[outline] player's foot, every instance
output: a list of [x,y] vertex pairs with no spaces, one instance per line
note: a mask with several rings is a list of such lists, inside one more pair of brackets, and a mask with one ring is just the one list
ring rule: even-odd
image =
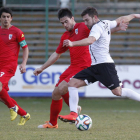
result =
[[16,119],[18,110],[18,106],[16,104],[14,107],[10,108],[10,112],[11,116],[10,115],[11,121],[12,121]]
[[54,125],[54,126],[49,123],[49,121],[46,121],[45,124],[37,126],[39,127],[37,128],[58,128],[58,124]]
[[30,114],[28,112],[25,116],[21,116],[20,119],[20,123],[19,121],[18,125],[24,125],[26,122],[27,121],[30,119]]
[[70,112],[70,113],[71,114],[67,115],[62,116],[64,115],[59,115],[59,119],[64,122],[70,122],[75,123],[75,121],[78,116],[78,114],[74,112]]
[[[79,117],[80,114],[82,109],[81,106],[78,106],[77,109],[77,113]],[[69,122],[69,124],[73,124],[73,122]]]

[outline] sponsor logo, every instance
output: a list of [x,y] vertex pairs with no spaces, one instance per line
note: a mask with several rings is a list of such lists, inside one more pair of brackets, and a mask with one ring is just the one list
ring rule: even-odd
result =
[[75,33],[78,34],[78,29],[79,28],[75,29]]
[[9,40],[11,40],[13,35],[11,34],[9,34]]
[[22,34],[21,38],[25,37],[24,36],[24,34]]
[[5,73],[4,72],[0,72],[0,77],[2,77]]
[[23,79],[26,84],[30,85],[35,84],[40,85],[38,84],[46,85],[44,86],[51,84],[53,85],[57,83],[58,82],[58,78],[61,74],[61,73],[60,71],[54,72],[49,72],[45,71],[40,74],[41,75],[35,76],[33,73],[33,71],[36,69],[33,67],[29,67],[26,69],[26,73],[23,74]]

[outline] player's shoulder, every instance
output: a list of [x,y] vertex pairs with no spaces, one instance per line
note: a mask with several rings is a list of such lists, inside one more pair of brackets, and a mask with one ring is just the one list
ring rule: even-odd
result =
[[77,28],[78,26],[80,27],[83,26],[81,27],[86,27],[85,23],[83,22],[79,22],[81,23],[76,23]]
[[21,32],[23,31],[15,26],[11,26],[13,27],[11,29],[17,32]]
[[65,38],[64,39],[68,37],[70,33],[68,32],[70,31],[66,31],[62,34],[61,39]]
[[110,21],[108,20],[101,20],[97,22],[94,26],[94,28],[103,28],[104,30],[104,26],[109,24]]

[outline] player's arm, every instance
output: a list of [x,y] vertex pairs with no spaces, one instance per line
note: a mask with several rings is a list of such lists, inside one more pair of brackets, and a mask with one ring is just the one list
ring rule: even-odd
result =
[[34,73],[33,71],[34,75],[38,76],[37,75],[39,74],[45,69],[47,68],[56,62],[61,55],[62,54],[59,54],[55,52],[52,54],[51,55],[47,61],[39,68],[35,69]]
[[89,37],[81,40],[72,42],[69,40],[64,40],[63,43],[64,48],[66,45],[66,47],[70,46],[68,47],[81,46],[86,46],[90,45],[96,41],[95,37],[91,36],[89,36]]
[[64,40],[63,43],[63,47],[67,46],[66,47],[70,46],[68,47],[79,46],[87,46],[92,44],[97,40],[98,40],[101,35],[103,31],[103,27],[100,26],[96,24],[96,25],[93,26],[91,30],[88,38],[85,38],[81,40],[72,42],[69,40]]
[[128,23],[122,23],[122,22],[116,27],[111,29],[111,33],[117,32],[120,31],[126,31],[126,30],[128,27]]
[[132,19],[136,18],[140,19],[140,14],[129,14],[131,15],[123,16],[122,16],[116,19],[116,21],[118,25],[122,22],[125,23],[129,23]]
[[26,65],[28,58],[29,51],[28,47],[24,48],[23,49],[23,60],[19,67],[21,73],[25,73],[26,71]]

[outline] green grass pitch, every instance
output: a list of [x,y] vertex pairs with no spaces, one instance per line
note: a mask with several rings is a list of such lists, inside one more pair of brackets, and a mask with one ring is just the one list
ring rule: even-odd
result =
[[[15,98],[18,104],[31,114],[31,119],[23,126],[17,126],[19,119],[19,115],[14,121],[10,121],[10,115],[9,110],[4,104],[0,102],[0,140],[140,140],[140,103],[138,102],[127,99],[86,99],[80,98],[80,103],[78,104],[82,106],[82,110],[81,114],[85,114],[89,115],[92,119],[93,123],[91,129],[87,131],[78,131],[74,124],[72,126],[68,123],[64,123],[58,120],[59,129],[38,129],[37,126],[44,123],[45,121],[49,120],[49,110],[51,102],[51,98]],[[69,109],[64,102],[63,104],[63,108],[60,114],[65,115],[69,113]]]

